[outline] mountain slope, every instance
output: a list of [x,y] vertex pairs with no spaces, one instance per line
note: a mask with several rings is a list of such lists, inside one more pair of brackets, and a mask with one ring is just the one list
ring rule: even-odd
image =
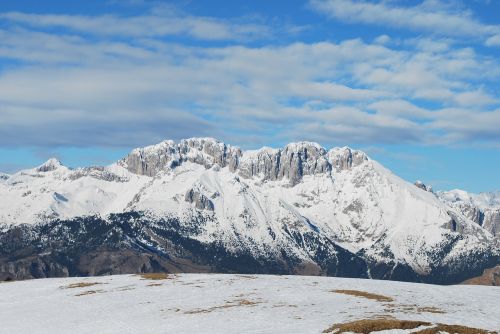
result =
[[468,193],[462,190],[452,190],[438,193],[439,198],[444,202],[453,207],[468,218],[484,228],[497,237],[500,236],[500,192],[483,193],[479,194]]
[[[498,242],[492,234],[461,211],[435,195],[399,178],[361,152],[345,147],[326,150],[316,143],[304,142],[292,143],[281,149],[264,148],[253,151],[244,151],[209,138],[193,138],[177,142],[169,141],[132,151],[127,157],[108,167],[93,167],[70,170],[54,159],[36,168],[13,174],[0,184],[0,222],[4,224],[0,236],[1,253],[0,276],[21,278],[60,275],[131,272],[132,268],[120,264],[125,257],[135,258],[135,271],[152,270],[188,271],[189,265],[195,270],[274,273],[298,273],[377,278],[446,283],[463,281],[498,263]],[[34,261],[41,269],[35,274],[27,269]],[[245,257],[247,266],[237,264]],[[12,234],[19,236],[14,244]]]

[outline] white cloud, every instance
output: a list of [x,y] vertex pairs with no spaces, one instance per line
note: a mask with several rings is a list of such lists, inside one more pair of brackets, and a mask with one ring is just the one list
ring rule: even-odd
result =
[[[17,23],[0,30],[0,57],[13,60],[16,66],[3,68],[0,77],[0,145],[100,145],[131,146],[155,142],[167,138],[207,135],[254,146],[269,142],[305,139],[321,141],[326,144],[385,143],[413,142],[429,143],[471,140],[498,141],[493,132],[486,136],[476,131],[486,122],[499,124],[497,93],[492,89],[498,82],[500,67],[498,60],[479,55],[470,48],[460,48],[442,39],[433,43],[422,38],[410,41],[401,49],[355,39],[339,42],[297,43],[256,47],[237,45],[222,46],[218,43],[203,47],[165,41],[158,33],[128,32],[120,17],[113,31],[88,36],[107,16],[92,18],[75,17],[74,28],[62,33],[40,28],[56,24],[69,24],[70,18],[49,16],[9,18]],[[466,122],[460,127],[451,123],[462,119]],[[41,18],[47,19],[48,23],[32,23]],[[122,34],[128,38],[115,38],[116,34]]]
[[203,40],[231,40],[261,38],[270,35],[270,30],[265,24],[237,22],[207,17],[199,17],[186,15],[175,11],[160,11],[138,16],[124,17],[114,15],[92,16],[70,15],[29,14],[18,12],[0,13],[0,18],[6,21],[41,28],[61,27],[73,31],[98,35],[140,37],[156,37],[178,35],[184,35]]
[[314,9],[331,17],[349,22],[372,24],[407,29],[424,32],[434,35],[474,38],[479,37],[487,40],[486,45],[497,45],[497,38],[492,36],[500,34],[500,26],[484,24],[477,20],[467,11],[454,10],[449,4],[435,0],[422,2],[418,5],[412,6],[399,6],[390,2],[381,2],[377,3],[365,1],[351,0],[310,0],[310,4]]
[[374,40],[375,45],[376,44],[383,44],[381,45],[388,44],[391,40],[391,39],[388,35],[384,34],[379,36]]
[[485,44],[488,46],[500,46],[500,34],[495,34],[497,35],[492,36],[486,40]]

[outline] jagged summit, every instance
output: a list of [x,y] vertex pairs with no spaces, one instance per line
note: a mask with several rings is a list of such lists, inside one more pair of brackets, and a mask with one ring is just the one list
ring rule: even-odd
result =
[[36,168],[36,171],[39,172],[48,172],[56,170],[61,167],[63,167],[62,163],[56,158],[51,158],[49,159],[41,165]]
[[216,164],[222,167],[229,167],[231,172],[235,172],[243,177],[248,178],[259,176],[267,180],[280,180],[287,177],[293,185],[299,182],[304,175],[311,175],[345,170],[358,165],[368,160],[367,155],[361,151],[353,150],[348,147],[334,148],[328,151],[318,143],[303,141],[290,143],[282,148],[274,148],[266,147],[256,150],[243,151],[239,147],[228,145],[213,138],[191,138],[181,140],[177,143],[171,140],[167,140],[155,145],[135,149],[119,163],[131,172],[141,175],[153,176],[166,169],[172,169],[187,161],[199,164],[209,168]]

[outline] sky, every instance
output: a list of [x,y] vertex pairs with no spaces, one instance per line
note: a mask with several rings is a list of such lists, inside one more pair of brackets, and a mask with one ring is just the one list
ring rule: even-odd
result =
[[474,192],[500,190],[500,0],[389,0],[381,1],[353,0],[221,1],[88,0],[83,1],[47,0],[0,1],[0,171],[8,173],[35,166],[54,156],[70,167],[109,164],[123,157],[132,149],[171,139],[208,136],[245,149],[255,149],[262,146],[281,147],[292,141],[315,141],[327,148],[344,145],[360,149],[408,181],[420,180],[442,190],[458,188]]

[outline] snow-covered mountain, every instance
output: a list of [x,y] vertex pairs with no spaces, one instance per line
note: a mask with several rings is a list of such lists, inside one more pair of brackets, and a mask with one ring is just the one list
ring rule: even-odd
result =
[[[219,271],[299,273],[381,278],[445,283],[459,281],[480,274],[483,269],[499,264],[499,248],[494,229],[488,229],[446,198],[402,180],[363,153],[346,147],[327,150],[313,142],[292,143],[280,149],[266,148],[253,151],[245,151],[210,138],[193,138],[176,142],[168,140],[156,145],[133,150],[127,157],[109,166],[69,169],[53,158],[37,168],[17,172],[0,183],[0,275],[22,277],[104,273],[163,269],[173,271]],[[124,256],[134,257],[136,264],[133,268],[118,265]],[[38,270],[34,275],[30,269],[34,262]]]
[[490,232],[496,237],[500,237],[500,192],[491,192],[476,194],[454,189],[456,190],[438,192],[438,195],[441,200],[461,212],[465,216],[478,224]]

